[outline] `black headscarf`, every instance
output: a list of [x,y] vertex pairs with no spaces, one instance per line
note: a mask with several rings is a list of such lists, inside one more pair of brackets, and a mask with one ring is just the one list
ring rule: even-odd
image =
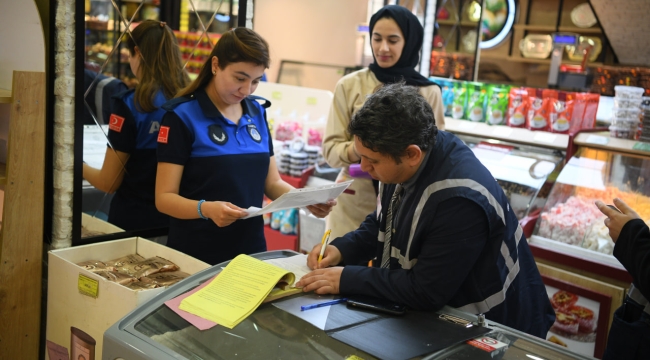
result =
[[396,64],[389,68],[383,68],[378,65],[373,50],[373,56],[374,62],[368,66],[379,81],[385,84],[397,82],[403,79],[407,85],[420,86],[436,85],[414,69],[419,60],[419,52],[423,43],[423,28],[418,19],[414,14],[404,7],[396,5],[387,5],[372,15],[370,20],[369,31],[371,38],[374,27],[377,21],[383,18],[389,17],[396,21],[403,34],[405,42],[401,55]]

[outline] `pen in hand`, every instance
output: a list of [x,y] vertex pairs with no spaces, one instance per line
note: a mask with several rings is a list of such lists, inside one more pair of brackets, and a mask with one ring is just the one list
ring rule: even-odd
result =
[[320,253],[318,259],[318,265],[321,262],[324,255],[325,249],[327,246],[329,238],[330,232],[331,234],[331,229],[325,232],[322,239],[322,245],[320,251]]
[[340,298],[338,299],[332,300],[314,304],[306,305],[301,306],[301,311],[327,306],[329,306],[345,302],[347,301],[347,298]]

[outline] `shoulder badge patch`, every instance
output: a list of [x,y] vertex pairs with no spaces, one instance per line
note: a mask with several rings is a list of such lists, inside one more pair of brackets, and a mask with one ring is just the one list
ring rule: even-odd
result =
[[252,139],[256,142],[259,143],[261,142],[261,135],[258,130],[254,124],[249,124],[251,125],[247,125],[247,130]]
[[169,126],[161,126],[159,130],[158,135],[157,142],[166,144],[168,143],[168,139],[170,128]]
[[109,129],[120,133],[123,126],[125,118],[119,116],[115,114],[111,114],[109,122]]
[[211,141],[218,145],[222,145],[226,143],[228,141],[228,137],[226,133],[222,128],[221,126],[215,125],[210,125],[208,128],[208,135]]

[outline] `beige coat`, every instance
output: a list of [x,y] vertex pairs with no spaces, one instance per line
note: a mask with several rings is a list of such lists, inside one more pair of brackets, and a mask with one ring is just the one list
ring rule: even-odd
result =
[[[323,154],[328,164],[334,168],[343,168],[335,181],[340,182],[352,179],[349,174],[348,167],[352,163],[348,156],[348,147],[353,146],[354,141],[347,133],[347,127],[351,118],[363,105],[366,99],[381,83],[370,70],[366,68],[345,76],[337,83],[323,141]],[[355,179],[349,188],[354,194],[343,193],[337,198],[338,203],[327,218],[327,228],[332,230],[330,239],[334,239],[350,231],[356,230],[366,216],[374,211],[376,207],[376,197],[371,179]],[[440,130],[444,130],[444,110],[441,97],[441,92],[439,86],[420,87],[420,93],[427,99],[433,110],[437,126]]]

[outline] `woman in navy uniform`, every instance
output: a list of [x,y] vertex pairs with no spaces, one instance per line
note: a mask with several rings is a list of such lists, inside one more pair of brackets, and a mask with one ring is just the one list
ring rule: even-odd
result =
[[170,99],[181,89],[189,83],[189,78],[183,67],[175,36],[172,30],[164,22],[145,20],[134,29],[127,41],[130,57],[130,66],[138,81],[136,88],[115,95],[109,122],[108,144],[102,168],[96,169],[84,163],[83,175],[95,188],[108,193],[114,193],[108,216],[108,221],[126,230],[167,227],[169,223],[169,217],[159,212],[155,206],[156,151],[158,132],[164,111],[161,106]]
[[[262,207],[263,195],[273,200],[294,188],[282,180],[278,172],[264,106],[257,101],[263,99],[251,96],[269,65],[270,58],[267,41],[248,28],[235,28],[223,34],[195,80],[165,107],[168,111],[163,120],[158,138],[158,169],[156,187],[156,205],[160,211],[171,216],[167,245],[208,263],[215,264],[231,259],[240,254],[250,254],[266,250],[262,216],[239,220],[248,214],[243,210],[251,206]],[[315,216],[326,217],[335,201],[308,207]]]

